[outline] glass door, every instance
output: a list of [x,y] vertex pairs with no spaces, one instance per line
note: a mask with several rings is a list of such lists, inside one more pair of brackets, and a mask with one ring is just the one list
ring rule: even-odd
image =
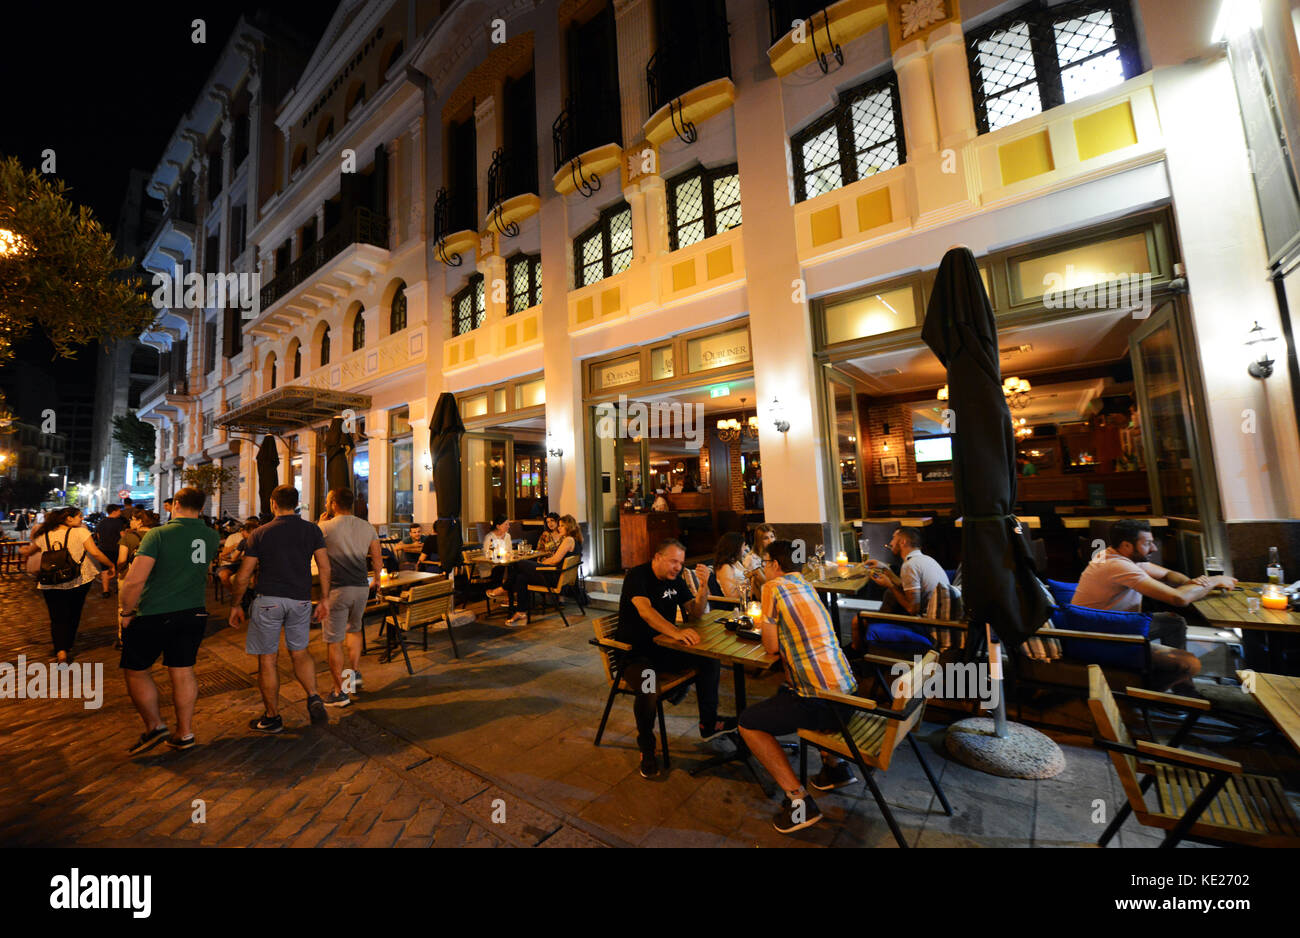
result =
[[1210,438],[1198,366],[1190,350],[1195,348],[1189,323],[1177,299],[1163,303],[1130,337],[1130,347],[1154,514],[1200,521],[1207,552],[1221,552],[1217,483],[1208,442]]
[[649,439],[620,437],[613,405],[598,405],[591,408],[592,475],[590,483],[592,514],[597,529],[594,538],[594,568],[597,574],[621,570],[620,536],[621,532],[620,514],[626,506],[637,505],[645,506],[646,485],[650,482],[649,463]]
[[866,505],[865,492],[865,478],[869,477],[869,465],[865,474],[859,458],[858,421],[856,398],[851,385],[836,377],[828,377],[826,381],[826,393],[832,476],[832,492],[836,493],[838,520],[842,524],[864,518]]

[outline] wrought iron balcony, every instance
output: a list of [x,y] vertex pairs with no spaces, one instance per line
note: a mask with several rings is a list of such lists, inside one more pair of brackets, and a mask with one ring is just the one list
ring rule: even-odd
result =
[[[472,232],[476,239],[479,226],[477,215],[477,186],[462,186],[454,190],[440,188],[435,197],[433,209],[433,232],[436,256],[447,266],[459,266],[462,262],[457,246],[448,247],[448,238],[459,232]],[[462,239],[455,239],[458,246]]]
[[830,4],[823,0],[768,0],[771,34],[771,40],[774,44],[793,29],[795,23],[809,20],[816,14],[821,12]]
[[621,103],[616,95],[606,94],[596,99],[576,104],[574,98],[569,98],[552,127],[554,165],[556,174],[584,153],[607,144],[623,145]]
[[650,96],[650,110],[652,114],[692,89],[718,79],[731,77],[729,35],[726,22],[719,19],[709,30],[675,36],[656,50],[645,67]]
[[516,237],[519,232],[518,222],[505,217],[503,206],[509,199],[525,195],[538,195],[538,185],[536,159],[530,154],[501,148],[494,152],[488,174],[488,201],[492,222],[500,233],[509,237]]
[[264,311],[352,244],[367,244],[388,249],[388,218],[364,208],[356,208],[352,217],[339,223],[264,287],[261,292],[261,307]]

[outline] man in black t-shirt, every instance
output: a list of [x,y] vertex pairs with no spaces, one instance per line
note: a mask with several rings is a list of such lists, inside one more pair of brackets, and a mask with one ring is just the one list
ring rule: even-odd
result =
[[[100,550],[111,560],[116,561],[120,537],[126,522],[121,516],[121,505],[111,504],[106,507],[106,515],[96,527],[95,538]],[[107,599],[111,594],[111,588],[116,576],[116,566],[110,566],[101,571],[101,596]]]
[[736,730],[736,718],[717,718],[720,665],[712,660],[661,647],[653,642],[659,633],[691,646],[700,642],[700,636],[694,629],[675,625],[677,609],[681,609],[684,621],[698,620],[707,606],[707,591],[697,585],[708,581],[708,567],[696,565],[693,587],[682,575],[686,552],[680,542],[669,539],[660,544],[651,561],[631,569],[623,580],[616,639],[633,647],[623,674],[635,691],[634,713],[638,730],[637,741],[641,754],[640,775],[649,779],[658,773],[654,727],[657,710],[657,674],[694,669],[699,673],[695,683],[699,707],[701,737],[706,741]]

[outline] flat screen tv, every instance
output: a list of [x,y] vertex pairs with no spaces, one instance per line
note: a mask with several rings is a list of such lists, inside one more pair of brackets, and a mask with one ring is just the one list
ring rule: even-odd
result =
[[915,440],[915,460],[917,464],[948,462],[952,461],[952,440],[951,436],[928,438],[919,438]]

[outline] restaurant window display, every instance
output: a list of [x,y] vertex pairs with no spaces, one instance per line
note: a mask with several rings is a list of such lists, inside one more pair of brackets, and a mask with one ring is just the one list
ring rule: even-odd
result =
[[525,524],[525,537],[529,539],[549,508],[548,498],[544,376],[533,374],[513,379],[495,387],[472,389],[458,393],[458,402],[466,430],[462,445],[462,518],[466,542],[476,541],[480,526],[499,513]]
[[392,480],[389,521],[395,523],[411,523],[413,519],[414,470],[414,452],[412,428],[409,419],[409,407],[402,407],[389,412],[389,431]]

